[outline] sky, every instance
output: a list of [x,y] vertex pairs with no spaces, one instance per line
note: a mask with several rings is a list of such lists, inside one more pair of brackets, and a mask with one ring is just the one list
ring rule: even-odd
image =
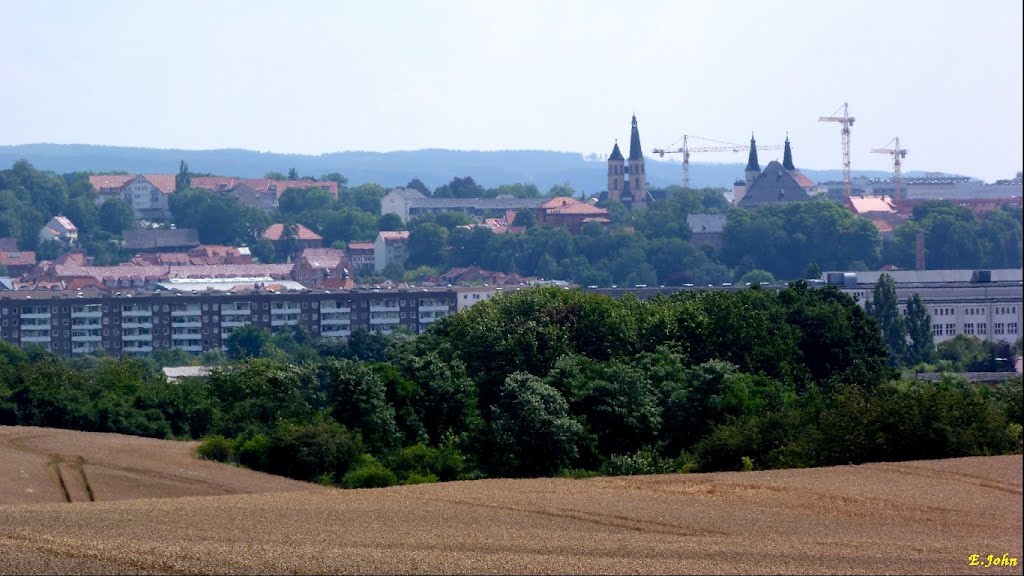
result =
[[[51,143],[194,149],[233,148],[299,154],[439,148],[461,150],[555,150],[607,156],[616,140],[628,145],[631,115],[636,114],[646,155],[656,148],[679,148],[683,134],[727,142],[747,142],[753,132],[761,146],[780,145],[789,134],[798,168],[839,169],[842,163],[840,125],[817,120],[850,105],[852,170],[892,170],[892,156],[870,150],[888,147],[895,136],[908,152],[902,170],[944,171],[990,180],[1012,177],[1024,164],[1022,3],[1018,0],[862,0],[857,2],[810,0],[426,0],[0,0],[0,145]],[[742,153],[693,153],[691,162],[742,162]],[[760,160],[781,159],[781,151],[763,150]],[[711,144],[691,139],[690,147]]]

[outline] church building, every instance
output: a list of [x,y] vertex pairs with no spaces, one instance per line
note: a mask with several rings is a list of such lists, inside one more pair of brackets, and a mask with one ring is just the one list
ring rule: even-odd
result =
[[632,116],[630,146],[628,164],[616,142],[608,159],[607,188],[605,198],[621,202],[631,207],[644,207],[648,198],[648,190],[646,178],[645,162],[642,152],[636,116]]
[[759,165],[755,140],[752,134],[748,162],[745,171],[745,180],[737,180],[734,185],[734,202],[738,207],[748,208],[767,205],[806,201],[811,200],[814,183],[798,170],[793,163],[791,147],[788,135],[785,142],[783,162],[771,161],[762,172]]

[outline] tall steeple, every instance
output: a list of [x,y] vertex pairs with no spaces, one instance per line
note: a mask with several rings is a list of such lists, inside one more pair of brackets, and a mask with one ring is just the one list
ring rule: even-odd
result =
[[639,160],[643,160],[643,156],[641,148],[636,116],[632,115],[629,161]]
[[748,159],[748,163],[745,170],[750,171],[754,170],[760,172],[757,154],[756,143],[753,133],[752,134],[749,155]]
[[634,204],[641,204],[646,201],[647,193],[646,177],[644,157],[642,151],[635,113],[632,117],[631,128],[630,149],[628,161],[629,187]]
[[756,142],[753,133],[752,133],[748,163],[745,169],[745,175],[746,189],[748,190],[753,182],[761,173],[757,157]]
[[625,160],[616,141],[611,154],[607,161],[608,166],[607,181],[607,199],[616,201],[620,200],[623,187],[625,168],[624,170]]
[[783,167],[787,170],[793,172],[795,168],[792,157],[792,153],[789,139],[787,134],[784,147]]

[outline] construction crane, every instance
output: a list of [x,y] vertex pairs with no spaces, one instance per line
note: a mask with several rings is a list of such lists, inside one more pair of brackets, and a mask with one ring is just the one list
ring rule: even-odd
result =
[[839,109],[830,116],[823,116],[819,117],[819,121],[828,122],[836,122],[842,124],[843,175],[844,197],[848,198],[851,193],[850,152],[850,127],[853,125],[855,118],[848,115],[848,104],[844,102],[840,108],[843,112],[842,116],[838,116]]
[[[674,149],[660,149],[656,148],[651,151],[658,154],[661,158],[666,154],[679,153],[683,154],[683,188],[689,188],[689,162],[690,154],[694,152],[732,152],[736,153],[749,151],[749,145],[719,141],[696,136],[682,135],[682,147]],[[689,147],[688,140],[690,138],[715,143],[719,146],[713,146]],[[767,150],[780,149],[782,146],[774,145],[759,147],[763,150]]]
[[[907,150],[900,147],[899,137],[896,137],[888,143],[882,148],[875,148],[871,149],[871,153],[884,153],[893,155],[894,171],[894,182],[895,186],[894,199],[902,199],[901,186],[901,159],[906,157]],[[889,148],[890,144],[893,147]]]

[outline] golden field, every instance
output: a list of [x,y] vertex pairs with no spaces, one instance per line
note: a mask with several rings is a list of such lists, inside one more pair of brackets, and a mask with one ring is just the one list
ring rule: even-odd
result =
[[[571,479],[488,480],[361,490],[340,490],[325,488],[193,458],[194,443],[37,428],[0,427],[0,573],[955,573],[1022,573],[1022,459],[1019,455],[777,471]],[[1016,557],[1017,566],[985,566],[989,554],[1000,557]],[[969,565],[973,553],[981,566]]]

